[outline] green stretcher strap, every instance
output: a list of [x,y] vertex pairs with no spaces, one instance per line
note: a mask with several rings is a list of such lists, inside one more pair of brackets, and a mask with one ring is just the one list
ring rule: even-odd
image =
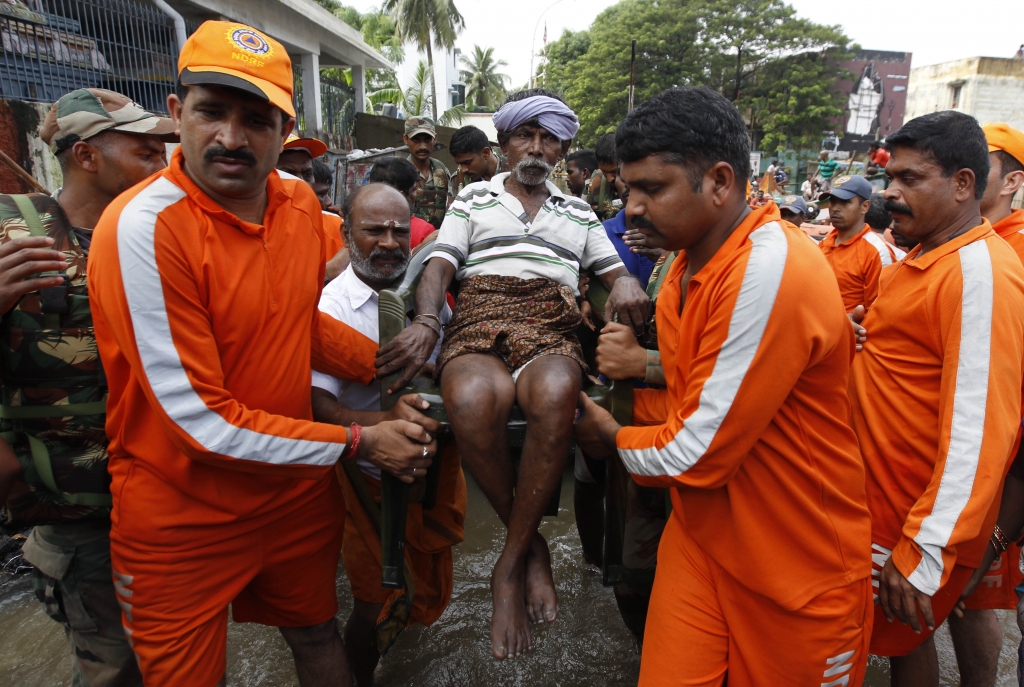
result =
[[73,505],[102,508],[112,506],[112,498],[110,494],[82,493],[74,494],[62,492],[56,484],[47,448],[41,440],[25,432],[2,432],[0,438],[10,444],[16,442],[19,434],[24,435],[28,441],[33,462],[40,479],[51,492]]
[[106,410],[106,401],[99,401],[67,404],[32,406],[20,406],[0,405],[0,418],[7,419],[36,419],[105,414]]
[[14,201],[18,208],[32,237],[46,237],[47,233],[43,225],[36,209],[28,195],[16,194],[10,196]]

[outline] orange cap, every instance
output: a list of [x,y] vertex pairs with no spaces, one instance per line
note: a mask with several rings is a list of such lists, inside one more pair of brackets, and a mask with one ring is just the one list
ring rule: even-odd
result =
[[301,138],[292,132],[286,140],[283,146],[283,151],[299,149],[308,152],[314,158],[318,158],[324,155],[327,151],[328,147],[324,142],[314,138]]
[[1011,127],[1005,123],[989,123],[982,127],[988,143],[989,153],[1001,150],[1013,157],[1024,166],[1024,133]]
[[278,42],[254,28],[234,22],[205,21],[186,41],[178,59],[178,77],[183,85],[220,85],[239,89],[266,99],[292,117],[296,117],[292,99],[294,83],[291,61],[284,47]]

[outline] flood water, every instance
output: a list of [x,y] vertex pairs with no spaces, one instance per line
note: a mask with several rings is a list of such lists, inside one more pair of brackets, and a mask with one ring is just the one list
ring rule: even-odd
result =
[[[534,629],[534,651],[515,661],[496,662],[491,658],[489,644],[490,595],[489,574],[503,542],[503,527],[470,478],[466,541],[455,552],[455,586],[451,605],[433,628],[414,627],[402,634],[377,671],[377,685],[389,687],[524,686],[595,687],[635,685],[640,662],[631,636],[620,621],[611,589],[601,586],[599,571],[584,564],[572,512],[572,474],[568,471],[563,482],[559,517],[546,519],[541,529],[551,544],[553,568],[560,601],[560,617],[554,624]],[[15,687],[56,687],[70,684],[70,664],[61,628],[43,614],[42,606],[33,597],[28,576],[0,578],[0,685]],[[234,687],[291,687],[298,686],[290,654],[277,629],[259,626],[231,624],[228,639],[228,684]],[[1013,678],[1019,634],[1012,614],[1000,612],[1006,638],[1002,651],[999,687],[1015,685]],[[943,686],[960,684],[948,634],[943,626],[937,636]],[[351,607],[351,594],[343,570],[338,571],[339,619],[346,619]],[[866,686],[873,687],[888,685],[887,662],[873,658]],[[296,582],[301,584],[302,570],[295,570]]]

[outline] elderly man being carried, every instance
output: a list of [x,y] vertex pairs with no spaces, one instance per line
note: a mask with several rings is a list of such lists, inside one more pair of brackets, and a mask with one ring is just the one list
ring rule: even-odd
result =
[[[559,485],[571,443],[571,432],[585,365],[575,331],[581,320],[577,300],[580,269],[590,269],[611,291],[608,304],[626,325],[642,328],[650,303],[636,279],[629,275],[588,204],[565,194],[547,180],[556,163],[565,155],[579,127],[577,118],[561,99],[539,88],[511,94],[494,117],[498,141],[512,171],[466,186],[449,208],[417,291],[415,322],[378,353],[378,378],[405,369],[388,393],[400,390],[427,360],[440,334],[439,314],[445,303],[444,292],[455,277],[461,282],[453,320],[448,327],[437,363],[446,408],[464,464],[508,528],[505,545],[492,573],[493,612],[491,629],[492,651],[497,659],[520,655],[532,646],[528,622],[552,622],[558,610],[547,545],[537,529],[547,504]],[[518,477],[507,446],[506,425],[516,402],[528,420]]]

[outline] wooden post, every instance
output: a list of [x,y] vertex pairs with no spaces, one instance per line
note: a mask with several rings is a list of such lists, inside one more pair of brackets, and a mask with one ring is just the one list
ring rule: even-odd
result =
[[636,49],[637,40],[633,38],[631,48],[630,75],[628,99],[628,112],[631,112],[634,108],[635,69]]

